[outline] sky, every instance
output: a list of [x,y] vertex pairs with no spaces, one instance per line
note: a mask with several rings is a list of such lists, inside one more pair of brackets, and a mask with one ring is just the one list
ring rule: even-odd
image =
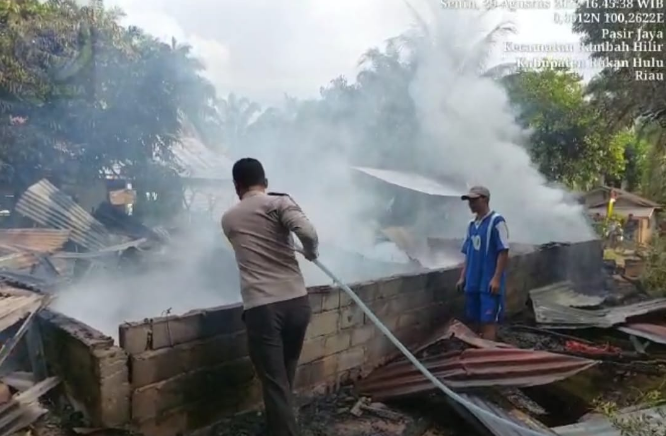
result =
[[[123,23],[139,26],[154,35],[167,41],[174,37],[193,46],[194,53],[207,65],[207,76],[224,96],[231,91],[266,105],[279,103],[285,94],[301,98],[316,97],[320,87],[341,74],[351,79],[355,76],[359,59],[367,49],[381,45],[385,40],[410,29],[415,20],[404,0],[287,0],[280,1],[258,0],[107,0],[105,4],[122,8],[127,13]],[[518,32],[511,40],[520,43],[570,43],[578,40],[567,25],[559,25],[554,22],[552,10],[521,10],[503,13],[516,24]],[[513,61],[516,55],[503,53],[499,48],[495,60]],[[410,0],[417,10],[421,0]]]

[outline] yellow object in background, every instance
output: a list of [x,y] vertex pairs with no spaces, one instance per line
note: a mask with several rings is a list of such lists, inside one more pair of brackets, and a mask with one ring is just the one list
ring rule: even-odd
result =
[[615,203],[617,195],[615,191],[616,190],[611,190],[610,197],[608,204],[606,220],[606,223],[608,223],[612,215],[614,203]]

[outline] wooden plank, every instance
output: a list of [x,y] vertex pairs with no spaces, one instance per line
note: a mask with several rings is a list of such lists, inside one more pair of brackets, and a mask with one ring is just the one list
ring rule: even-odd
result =
[[174,377],[180,374],[200,368],[209,367],[248,356],[246,332],[233,333],[235,334],[220,335],[207,339],[178,345],[174,347],[148,351],[131,357],[131,382],[134,389],[138,388]]
[[28,332],[26,334],[26,343],[31,365],[32,372],[36,381],[44,380],[47,376],[47,370],[46,361],[39,322],[33,322],[29,328]]

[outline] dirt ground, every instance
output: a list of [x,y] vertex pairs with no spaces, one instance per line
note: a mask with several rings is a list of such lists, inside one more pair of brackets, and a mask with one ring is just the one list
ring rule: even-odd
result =
[[[387,406],[391,412],[401,415],[401,419],[389,419],[377,416],[370,412],[364,411],[360,417],[353,415],[350,411],[358,400],[350,387],[344,387],[340,392],[318,399],[300,408],[299,416],[302,436],[472,436],[473,434],[464,422],[444,404],[422,399],[414,400],[419,403],[392,404]],[[256,413],[252,413],[224,422],[212,429],[210,434],[216,436],[259,436],[263,434],[263,415]]]

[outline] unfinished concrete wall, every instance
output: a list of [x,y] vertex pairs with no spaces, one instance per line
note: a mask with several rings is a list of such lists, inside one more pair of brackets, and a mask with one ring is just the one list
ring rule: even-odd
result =
[[[258,407],[261,403],[260,388],[248,357],[241,305],[233,305],[185,314],[120,325],[120,344],[129,356],[131,392],[131,423],[148,435],[174,435],[179,432],[204,426],[224,416]],[[370,370],[396,354],[395,348],[371,323],[359,308],[342,292],[327,286],[310,288],[310,298],[314,314],[308,332],[297,376],[297,386],[302,393],[311,393],[357,377],[363,372]],[[422,274],[400,276],[354,285],[353,289],[402,341],[410,345],[423,339],[452,316],[462,316],[462,295],[454,289],[460,273],[459,267]],[[601,271],[602,255],[600,243],[594,241],[570,246],[558,246],[512,257],[509,268],[507,305],[509,312],[521,311],[527,300],[527,291],[565,278],[588,279]]]
[[66,391],[87,413],[93,425],[107,427],[125,426],[130,420],[130,391],[128,363],[128,355],[122,348],[115,346],[112,339],[86,325],[66,316],[46,310],[40,313],[40,329],[43,335],[44,350],[47,361],[49,373],[57,375],[63,380]]
[[[258,407],[261,403],[260,389],[248,357],[241,305],[234,305],[193,312],[185,315],[150,319],[120,326],[120,347],[114,345],[112,339],[73,319],[46,310],[40,318],[50,373],[61,376],[70,395],[86,408],[94,425],[107,427],[130,426],[141,429],[147,436],[168,435],[205,426],[224,416]],[[356,377],[395,355],[395,350],[345,294],[328,286],[310,288],[310,298],[314,313],[298,370],[297,381],[301,393],[314,393]],[[451,317],[462,315],[462,295],[455,290],[459,267],[421,274],[398,276],[352,286],[357,293],[400,339],[409,344],[422,340]],[[566,278],[592,284],[600,282],[602,251],[598,240],[569,246],[558,246],[512,257],[509,268],[507,304],[509,312],[516,312],[525,306],[528,291]]]

